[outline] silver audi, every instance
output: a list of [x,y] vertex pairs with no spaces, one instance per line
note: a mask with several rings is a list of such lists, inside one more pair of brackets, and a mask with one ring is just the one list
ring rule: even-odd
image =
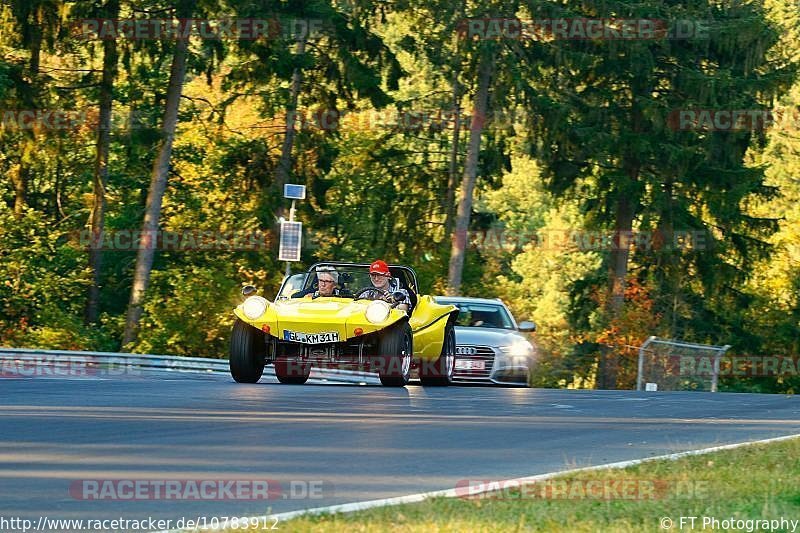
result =
[[492,299],[461,297],[435,296],[436,303],[456,305],[460,312],[455,326],[456,350],[454,381],[462,383],[491,383],[509,385],[528,385],[531,371],[537,361],[537,349],[521,332],[533,332],[537,328],[532,321],[523,321],[518,324],[507,306],[500,299]]

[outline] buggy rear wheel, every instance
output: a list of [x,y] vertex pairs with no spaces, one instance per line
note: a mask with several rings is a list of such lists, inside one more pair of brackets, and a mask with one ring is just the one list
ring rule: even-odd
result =
[[438,359],[434,361],[421,361],[419,375],[422,386],[447,386],[452,383],[455,363],[456,347],[455,333],[452,325],[447,325],[445,331],[442,351]]
[[309,377],[312,364],[294,360],[280,359],[275,361],[275,373],[279,383],[300,385],[305,383]]

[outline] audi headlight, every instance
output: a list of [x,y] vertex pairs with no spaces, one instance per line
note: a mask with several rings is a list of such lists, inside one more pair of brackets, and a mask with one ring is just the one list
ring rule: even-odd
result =
[[374,324],[380,323],[386,320],[390,313],[390,308],[388,304],[380,300],[376,300],[369,304],[366,309],[365,314],[368,321]]
[[515,340],[511,345],[502,347],[501,350],[508,355],[522,357],[530,356],[534,354],[534,349],[530,342],[526,340]]
[[242,309],[245,316],[252,320],[259,318],[265,312],[269,302],[264,298],[260,296],[252,296],[247,298],[242,305]]

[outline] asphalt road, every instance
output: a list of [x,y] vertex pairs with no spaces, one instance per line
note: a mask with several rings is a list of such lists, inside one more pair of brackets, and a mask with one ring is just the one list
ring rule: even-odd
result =
[[[607,391],[579,391],[478,387],[435,389],[325,384],[298,386],[280,385],[268,378],[255,385],[239,385],[226,376],[152,371],[108,378],[0,378],[0,517],[176,519],[183,517],[238,516],[278,512],[451,488],[463,479],[502,479],[737,442],[800,433],[800,398],[772,395]],[[282,487],[269,501],[231,499],[208,501],[167,499],[128,500],[107,492],[103,500],[84,499],[92,494],[74,490],[76,482],[114,480],[112,487],[122,492],[119,480],[138,480],[154,487],[161,480],[272,480]]]

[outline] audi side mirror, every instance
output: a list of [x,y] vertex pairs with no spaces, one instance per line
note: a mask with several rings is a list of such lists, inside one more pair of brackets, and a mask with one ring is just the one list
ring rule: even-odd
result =
[[523,321],[518,324],[518,330],[522,332],[535,332],[536,330],[536,325],[534,322],[530,321]]
[[248,284],[244,286],[241,290],[241,294],[245,297],[247,297],[251,295],[256,293],[257,291],[256,287]]

